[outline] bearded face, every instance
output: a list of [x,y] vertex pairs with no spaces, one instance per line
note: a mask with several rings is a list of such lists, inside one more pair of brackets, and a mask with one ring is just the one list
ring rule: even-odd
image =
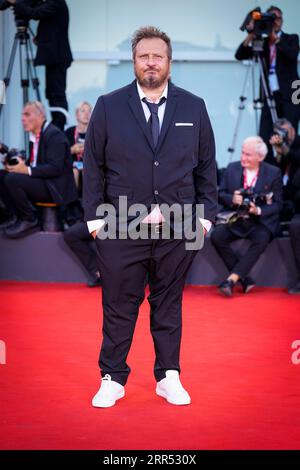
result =
[[150,39],[143,39],[137,43],[134,60],[134,69],[136,78],[139,84],[143,87],[150,89],[158,88],[169,79],[170,73],[170,61],[168,57],[168,50],[167,45],[161,38],[152,38]]

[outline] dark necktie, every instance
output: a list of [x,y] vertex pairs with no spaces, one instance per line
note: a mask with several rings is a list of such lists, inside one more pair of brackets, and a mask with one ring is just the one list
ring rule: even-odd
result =
[[163,97],[162,97],[159,102],[158,104],[149,102],[146,98],[143,98],[143,103],[144,101],[147,105],[150,111],[151,115],[149,120],[148,123],[151,127],[151,130],[153,139],[154,147],[156,147],[158,141],[160,130],[158,114],[158,110],[159,106],[165,102],[167,98]]

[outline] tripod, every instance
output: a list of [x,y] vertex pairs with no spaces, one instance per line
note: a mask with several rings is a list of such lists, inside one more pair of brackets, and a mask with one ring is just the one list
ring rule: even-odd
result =
[[[37,76],[36,70],[33,64],[33,53],[28,30],[28,26],[22,25],[24,26],[17,26],[17,31],[15,35],[14,41],[10,55],[9,61],[5,78],[4,77],[3,81],[7,89],[10,83],[18,45],[19,47],[20,82],[23,94],[23,106],[29,101],[29,89],[30,81],[31,79],[32,87],[35,91],[37,100],[40,101],[39,80]],[[29,145],[28,136],[25,132],[24,137],[26,152],[28,154]],[[0,118],[2,113],[3,104],[0,104]],[[32,32],[29,30],[32,36]]]
[[242,112],[245,108],[245,102],[247,99],[245,92],[248,82],[250,69],[252,73],[252,83],[253,105],[255,113],[256,132],[258,136],[258,111],[261,107],[260,106],[261,102],[260,98],[255,98],[255,67],[258,66],[259,70],[260,80],[267,105],[268,106],[273,124],[277,121],[278,117],[277,115],[276,104],[272,93],[269,89],[267,78],[267,72],[265,59],[262,54],[263,52],[263,43],[262,39],[254,39],[252,47],[253,55],[253,59],[249,61],[248,67],[246,73],[241,95],[239,99],[238,115],[235,127],[231,146],[227,149],[230,154],[229,163],[231,162],[235,148],[242,116]]

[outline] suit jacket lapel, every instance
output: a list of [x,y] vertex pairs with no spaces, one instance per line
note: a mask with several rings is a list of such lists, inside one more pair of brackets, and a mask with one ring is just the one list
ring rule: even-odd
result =
[[131,109],[138,124],[142,130],[152,150],[154,150],[153,142],[151,133],[146,121],[144,113],[137,90],[136,81],[134,81],[129,88],[129,105]]
[[238,171],[234,174],[233,178],[232,187],[235,188],[234,190],[238,189],[243,187],[243,167],[240,165],[239,164]]
[[171,122],[177,106],[177,91],[175,86],[170,82],[169,83],[168,90],[168,94],[166,103],[166,107],[165,111],[161,130],[156,150],[158,151],[162,144],[164,140]]
[[41,132],[38,148],[37,156],[36,161],[36,163],[40,163],[41,161],[41,154],[42,154],[41,150],[43,142],[43,132]]
[[44,131],[44,127],[46,122],[44,122],[41,131],[39,141],[37,157],[36,161],[37,163],[42,161],[42,147],[43,143],[44,135],[47,131],[48,125]]

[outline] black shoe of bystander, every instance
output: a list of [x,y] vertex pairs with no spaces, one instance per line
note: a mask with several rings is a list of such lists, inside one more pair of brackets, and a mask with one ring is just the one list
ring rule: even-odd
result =
[[295,285],[288,289],[288,293],[292,295],[299,295],[300,293],[300,278],[297,283]]
[[9,238],[14,238],[12,239],[20,238],[29,234],[37,231],[40,229],[38,219],[36,219],[32,221],[21,220],[17,223],[10,227],[4,230],[4,235]]

